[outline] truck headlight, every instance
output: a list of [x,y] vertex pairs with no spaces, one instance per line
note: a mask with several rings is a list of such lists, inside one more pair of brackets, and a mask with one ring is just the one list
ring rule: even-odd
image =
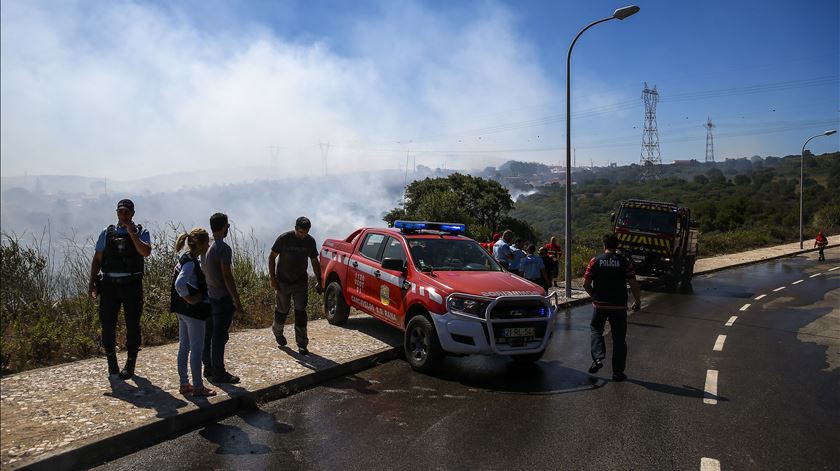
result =
[[450,297],[448,301],[448,308],[450,311],[477,317],[484,317],[486,309],[489,304],[489,302],[467,298],[455,297]]

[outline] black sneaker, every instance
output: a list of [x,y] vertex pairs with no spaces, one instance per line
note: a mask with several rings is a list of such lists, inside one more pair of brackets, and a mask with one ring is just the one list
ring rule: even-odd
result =
[[300,354],[305,356],[310,354],[307,348],[306,347],[302,347],[298,350]]
[[275,336],[276,341],[278,346],[281,347],[283,347],[287,345],[287,339],[282,335],[278,335],[280,336]]
[[614,373],[612,376],[612,380],[616,382],[621,382],[623,381],[627,378],[626,374],[622,373]]
[[212,380],[213,382],[222,383],[229,383],[234,384],[240,382],[240,378],[225,371],[220,374],[213,375]]
[[596,358],[591,365],[588,370],[589,373],[597,373],[603,366],[603,364],[601,360],[597,359]]

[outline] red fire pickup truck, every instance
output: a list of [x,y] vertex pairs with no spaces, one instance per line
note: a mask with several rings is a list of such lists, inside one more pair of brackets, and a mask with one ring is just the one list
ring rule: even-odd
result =
[[554,312],[543,288],[504,270],[477,242],[463,235],[466,228],[461,224],[403,221],[396,221],[393,228],[360,228],[343,240],[329,239],[324,242],[320,254],[322,277],[325,283],[324,306],[328,322],[338,325],[345,323],[351,306],[405,332],[404,348],[407,360],[415,370],[432,372],[446,355],[485,354],[509,355],[515,361],[535,362],[542,357],[553,330]]

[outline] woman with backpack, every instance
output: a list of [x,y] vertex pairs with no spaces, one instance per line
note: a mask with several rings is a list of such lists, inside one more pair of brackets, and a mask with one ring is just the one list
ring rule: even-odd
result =
[[[198,259],[207,252],[210,240],[208,232],[201,228],[194,228],[188,233],[181,233],[176,242],[176,252],[180,252],[186,243],[188,248],[180,257],[173,274],[170,308],[178,316],[180,346],[177,359],[178,371],[180,379],[180,393],[195,396],[214,396],[217,392],[204,386],[202,378],[202,359],[204,344],[205,319],[210,315],[211,311],[205,278]],[[187,367],[188,357],[193,381],[190,385]]]

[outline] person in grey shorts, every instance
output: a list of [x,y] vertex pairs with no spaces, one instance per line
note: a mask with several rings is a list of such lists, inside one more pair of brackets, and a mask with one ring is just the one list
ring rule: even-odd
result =
[[307,259],[309,259],[317,280],[316,291],[322,293],[321,269],[318,258],[318,252],[314,238],[308,234],[311,227],[310,219],[300,216],[296,221],[294,230],[279,235],[272,247],[268,260],[270,283],[276,294],[276,306],[274,320],[272,327],[278,346],[283,347],[288,343],[283,333],[284,324],[294,302],[294,310],[295,338],[299,351],[303,356],[308,354],[307,316],[306,309],[308,298],[308,286]]

